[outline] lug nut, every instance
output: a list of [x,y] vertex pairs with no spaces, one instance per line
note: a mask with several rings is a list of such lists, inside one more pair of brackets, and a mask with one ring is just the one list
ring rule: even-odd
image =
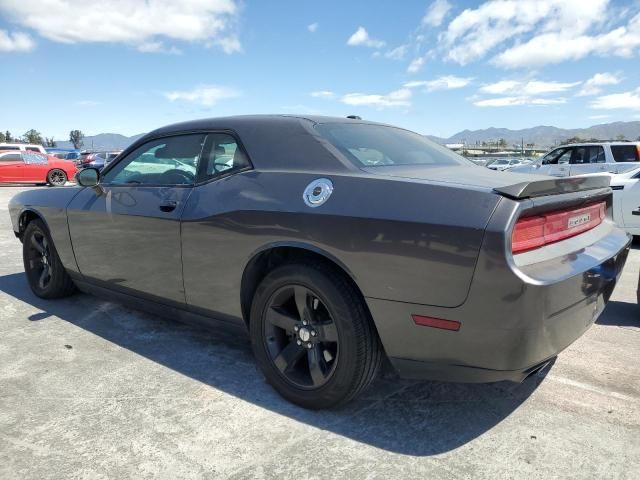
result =
[[298,332],[299,331],[299,327],[297,326],[298,325],[294,326],[294,331]]
[[302,344],[301,340],[297,340],[297,345],[301,346],[300,345]]
[[312,348],[312,344],[310,343],[308,343],[307,346],[308,349],[311,349]]
[[309,323],[305,320],[302,321],[303,325],[305,325],[305,326]]
[[314,330],[312,330],[311,333],[311,335],[315,337],[316,335],[317,337],[317,332]]

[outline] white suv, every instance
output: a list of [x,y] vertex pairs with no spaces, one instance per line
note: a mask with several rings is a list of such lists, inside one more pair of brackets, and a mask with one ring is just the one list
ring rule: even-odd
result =
[[42,145],[29,144],[9,143],[0,143],[0,151],[7,151],[11,150],[18,151],[26,151],[39,152],[44,154],[48,154]]
[[640,142],[608,142],[606,143],[589,143],[573,144],[555,148],[534,163],[524,166],[516,166],[510,169],[511,172],[528,173],[557,176],[571,176],[599,172],[622,173],[639,166],[640,158]]

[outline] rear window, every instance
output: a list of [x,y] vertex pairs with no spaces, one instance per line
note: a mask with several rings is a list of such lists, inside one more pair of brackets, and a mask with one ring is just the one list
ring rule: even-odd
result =
[[316,125],[316,128],[320,134],[357,166],[364,167],[411,165],[430,165],[434,166],[451,165],[473,165],[473,163],[454,153],[448,149],[428,140],[419,134],[393,127],[365,124],[349,124],[336,123]]
[[640,161],[639,154],[640,146],[633,144],[630,145],[612,145],[611,150],[614,158],[616,162],[633,162]]

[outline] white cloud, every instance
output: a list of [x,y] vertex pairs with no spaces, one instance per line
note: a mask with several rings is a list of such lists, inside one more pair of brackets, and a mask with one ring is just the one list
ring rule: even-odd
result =
[[408,88],[415,88],[424,87],[428,92],[439,90],[448,90],[462,88],[470,84],[473,80],[473,78],[468,78],[458,77],[450,75],[445,75],[432,80],[426,81],[411,81],[404,84],[403,87]]
[[173,102],[180,101],[197,104],[209,107],[213,106],[223,100],[237,97],[242,95],[239,91],[235,89],[227,87],[212,85],[202,85],[191,90],[166,92],[164,95],[167,99]]
[[581,82],[574,82],[566,83],[551,81],[547,82],[545,81],[533,80],[525,82],[510,80],[504,80],[482,86],[479,91],[483,93],[494,94],[515,94],[520,96],[524,96],[548,94],[559,93],[564,92],[581,84]]
[[32,29],[40,35],[52,41],[67,43],[102,42],[127,44],[139,47],[161,41],[178,41],[198,43],[213,46],[218,46],[228,53],[239,51],[241,47],[235,31],[239,8],[235,0],[184,0],[177,2],[166,0],[55,0],[0,0],[0,11],[13,22]]
[[313,23],[307,26],[307,30],[312,33],[315,33],[317,30],[319,26],[319,24],[317,23]]
[[[516,44],[499,54],[493,61],[497,64],[504,67],[531,66],[552,63],[570,58],[579,58],[577,40],[592,31],[606,19],[609,11],[609,0],[494,0],[484,2],[476,9],[467,9],[450,22],[445,32],[440,35],[439,42],[446,59],[463,65],[482,58],[494,49],[508,41],[516,40]],[[523,37],[528,34],[538,35],[528,41],[523,41]],[[554,42],[540,41],[545,38],[555,38]]]
[[521,106],[543,106],[561,104],[567,103],[565,98],[535,98],[524,96],[511,96],[509,97],[502,97],[475,101],[474,105],[478,107],[498,107]]
[[380,108],[391,107],[403,107],[410,106],[410,100],[412,95],[410,89],[403,88],[398,90],[393,91],[386,95],[374,94],[351,93],[344,95],[341,99],[342,102],[348,105],[357,106],[367,106]]
[[373,48],[381,48],[385,46],[385,42],[381,40],[371,38],[368,33],[364,27],[360,26],[350,37],[347,42],[347,45],[352,46],[363,46]]
[[608,110],[613,109],[640,109],[640,87],[637,90],[602,96],[595,99],[590,106],[595,109],[604,109]]
[[612,116],[604,114],[606,115],[596,115],[588,116],[588,119],[595,120],[604,120],[609,118]]
[[596,74],[585,82],[582,89],[577,95],[580,96],[591,96],[599,94],[602,90],[601,86],[615,85],[619,84],[622,79],[620,75],[606,72]]
[[35,48],[35,43],[28,34],[21,32],[16,32],[12,33],[5,30],[0,29],[0,52],[26,52]]
[[409,49],[409,45],[405,44],[397,47],[384,53],[384,57],[389,59],[396,60],[403,60],[406,55]]
[[325,98],[327,99],[332,98],[335,96],[334,92],[326,90],[322,90],[324,91],[317,91],[311,92],[311,96],[317,98]]
[[450,3],[446,0],[434,0],[431,4],[422,20],[422,24],[437,27],[441,25],[444,19],[451,9],[452,7]]
[[423,57],[419,57],[412,60],[412,61],[408,67],[407,70],[408,73],[416,73],[421,70],[427,60]]
[[138,51],[145,53],[160,53],[167,54],[178,55],[182,54],[182,51],[174,46],[166,47],[162,42],[156,41],[152,41],[150,42],[146,42],[141,44],[137,47]]

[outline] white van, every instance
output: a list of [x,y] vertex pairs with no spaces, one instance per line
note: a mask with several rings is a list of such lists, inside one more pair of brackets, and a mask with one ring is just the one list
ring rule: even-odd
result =
[[47,153],[42,145],[29,144],[9,143],[0,143],[0,151],[6,151],[10,150],[21,151],[27,151],[38,152],[42,153],[46,155]]

